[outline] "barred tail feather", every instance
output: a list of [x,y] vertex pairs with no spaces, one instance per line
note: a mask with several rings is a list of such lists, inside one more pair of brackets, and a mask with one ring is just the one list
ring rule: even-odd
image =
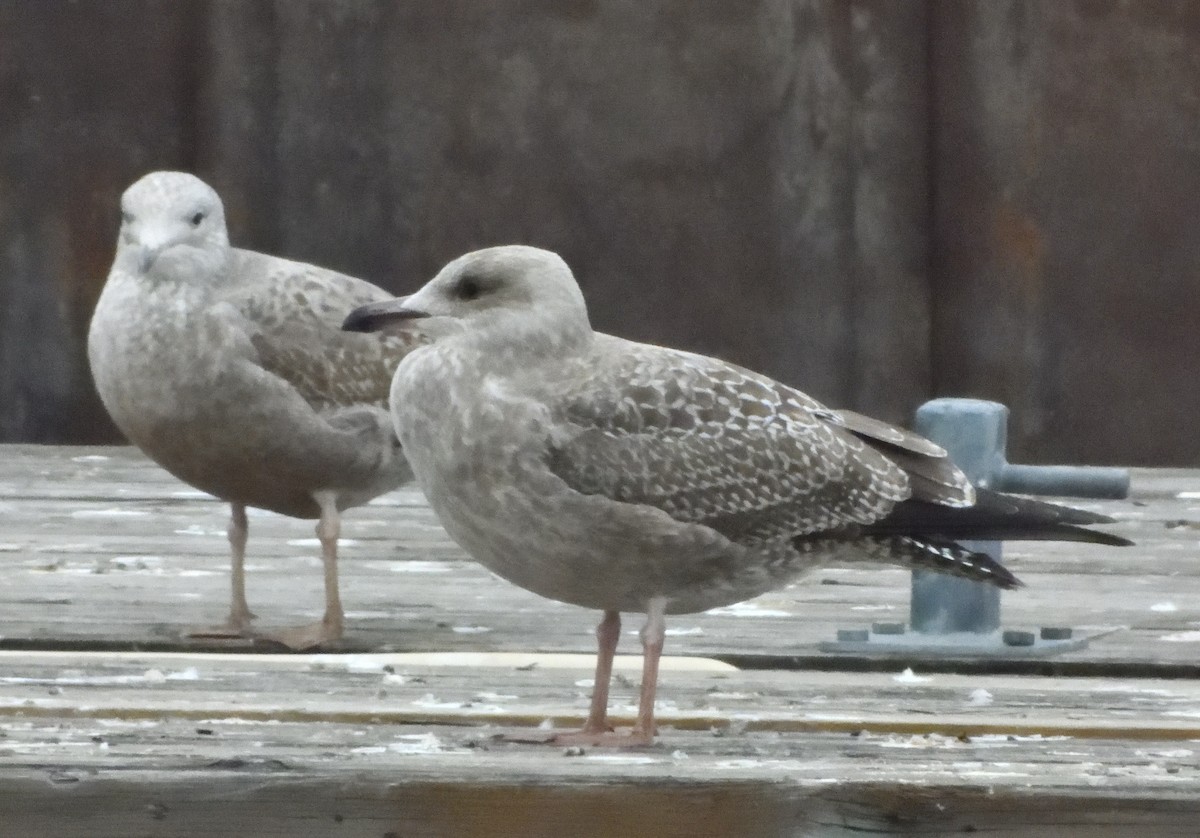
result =
[[867,538],[866,543],[875,545],[880,552],[867,548],[872,558],[877,558],[914,569],[926,570],[991,584],[1004,589],[1023,587],[1023,583],[1004,566],[985,553],[971,551],[954,542],[929,540],[897,535]]

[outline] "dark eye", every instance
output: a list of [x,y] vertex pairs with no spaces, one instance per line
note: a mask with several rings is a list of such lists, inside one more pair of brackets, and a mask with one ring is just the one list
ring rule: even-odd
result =
[[121,213],[121,218],[122,224],[129,224],[132,220],[132,216],[129,212],[123,211]]
[[205,217],[205,213],[201,211],[195,213],[190,219],[191,225],[195,227],[201,224]]
[[477,278],[470,276],[464,276],[459,281],[455,289],[456,296],[460,299],[470,301],[479,297],[483,290],[480,282]]

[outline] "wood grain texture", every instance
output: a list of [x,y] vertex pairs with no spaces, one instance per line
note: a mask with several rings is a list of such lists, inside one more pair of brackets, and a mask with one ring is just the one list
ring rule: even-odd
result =
[[[213,835],[252,829],[258,834],[445,835],[822,835],[986,832],[999,835],[1117,835],[1138,826],[1166,835],[1186,835],[1200,779],[1200,757],[1190,741],[1138,737],[1128,724],[1195,710],[1200,693],[1177,682],[938,677],[924,683],[897,682],[893,676],[802,673],[663,673],[678,702],[668,708],[657,746],[632,752],[588,751],[577,753],[495,739],[545,717],[577,722],[587,702],[586,670],[422,666],[361,656],[113,656],[4,653],[0,721],[0,817],[10,826],[62,835]],[[946,720],[986,686],[995,704],[967,708],[974,721]],[[636,687],[618,680],[616,699],[629,716]],[[1081,722],[1086,717],[1105,730],[1057,729],[1057,720]],[[755,719],[790,718],[794,726],[756,726]],[[971,728],[989,717],[1012,730]],[[573,709],[566,715],[551,708],[569,696]]]
[[[224,506],[172,478],[133,449],[5,446],[0,447],[0,566],[6,578],[0,592],[0,647],[16,648],[47,641],[80,648],[206,649],[181,635],[187,627],[213,620],[226,592],[228,565]],[[1006,561],[1028,586],[1004,597],[1002,620],[1008,629],[1066,625],[1085,633],[1106,632],[1086,649],[1054,659],[1064,664],[1196,666],[1194,624],[1200,621],[1200,563],[1195,556],[1200,500],[1178,494],[1200,491],[1200,472],[1137,470],[1131,500],[1081,503],[1119,518],[1109,529],[1138,543],[1129,549],[1058,543],[1008,544]],[[348,613],[347,651],[417,651],[457,649],[592,652],[595,613],[539,598],[496,578],[471,561],[447,538],[417,490],[407,488],[346,513],[343,594]],[[744,666],[778,666],[788,657],[808,663],[827,656],[816,648],[840,629],[907,620],[908,574],[899,569],[832,566],[744,606],[717,613],[678,616],[669,622],[667,653],[726,656]],[[320,610],[319,553],[310,525],[260,511],[254,514],[247,556],[249,599],[264,626],[312,619]],[[525,627],[532,614],[545,629],[532,637]]]
[[[661,681],[659,744],[630,753],[594,750],[571,756],[560,749],[497,740],[496,734],[537,735],[540,724],[577,725],[587,710],[595,613],[538,599],[485,573],[449,542],[417,492],[395,492],[347,515],[343,597],[348,609],[347,654],[289,655],[236,646],[205,649],[182,632],[219,612],[226,590],[225,511],[127,448],[0,446],[0,821],[15,834],[70,836],[187,835],[521,836],[584,835],[747,836],[988,833],[999,836],[1192,835],[1200,806],[1200,676],[1195,666],[1200,575],[1195,556],[1200,517],[1200,471],[1134,471],[1132,500],[1088,504],[1120,519],[1112,529],[1140,542],[1126,551],[1044,543],[1007,551],[1030,587],[1004,598],[1005,625],[1064,624],[1105,634],[1037,676],[1004,674],[1003,666],[946,666],[849,660],[817,651],[837,627],[905,617],[908,579],[901,571],[833,568],[730,612],[673,617]],[[250,602],[266,625],[310,618],[320,611],[320,585],[296,565],[317,563],[315,542],[306,523],[263,513],[255,517],[248,556]],[[632,720],[639,668],[635,636],[627,636],[613,686],[613,718]]]

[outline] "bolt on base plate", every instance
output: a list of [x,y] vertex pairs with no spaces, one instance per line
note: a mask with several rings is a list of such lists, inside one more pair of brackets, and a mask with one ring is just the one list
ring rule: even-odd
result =
[[1043,627],[1038,632],[1019,630],[997,630],[985,633],[962,632],[938,634],[925,634],[909,630],[903,623],[875,623],[868,629],[839,629],[836,641],[824,641],[818,646],[821,651],[841,654],[916,655],[941,658],[971,656],[1001,658],[1046,657],[1087,647],[1090,637],[1075,636],[1072,629],[1063,627]]

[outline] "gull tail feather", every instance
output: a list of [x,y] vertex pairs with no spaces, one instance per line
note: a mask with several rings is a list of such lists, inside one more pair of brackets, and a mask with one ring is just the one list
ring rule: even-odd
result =
[[1009,570],[986,553],[974,551],[950,540],[894,534],[870,535],[860,531],[855,534],[845,534],[839,537],[824,535],[799,536],[793,539],[794,547],[804,553],[825,548],[833,549],[841,560],[872,562],[898,565],[914,570],[925,570],[991,584],[1001,588],[1010,589],[1024,586]]
[[865,529],[868,535],[894,535],[942,541],[977,540],[1054,540],[1083,542],[1114,546],[1128,546],[1133,543],[1120,536],[1086,527],[1097,524],[1114,523],[1114,519],[1104,515],[1017,496],[979,489],[976,503],[969,507],[950,507],[918,500],[911,500],[898,504],[890,515]]
[[1023,588],[1023,583],[1007,568],[985,553],[970,550],[956,542],[920,539],[904,536],[888,536],[872,540],[886,553],[886,560],[916,570],[926,570],[994,585],[1003,589]]

